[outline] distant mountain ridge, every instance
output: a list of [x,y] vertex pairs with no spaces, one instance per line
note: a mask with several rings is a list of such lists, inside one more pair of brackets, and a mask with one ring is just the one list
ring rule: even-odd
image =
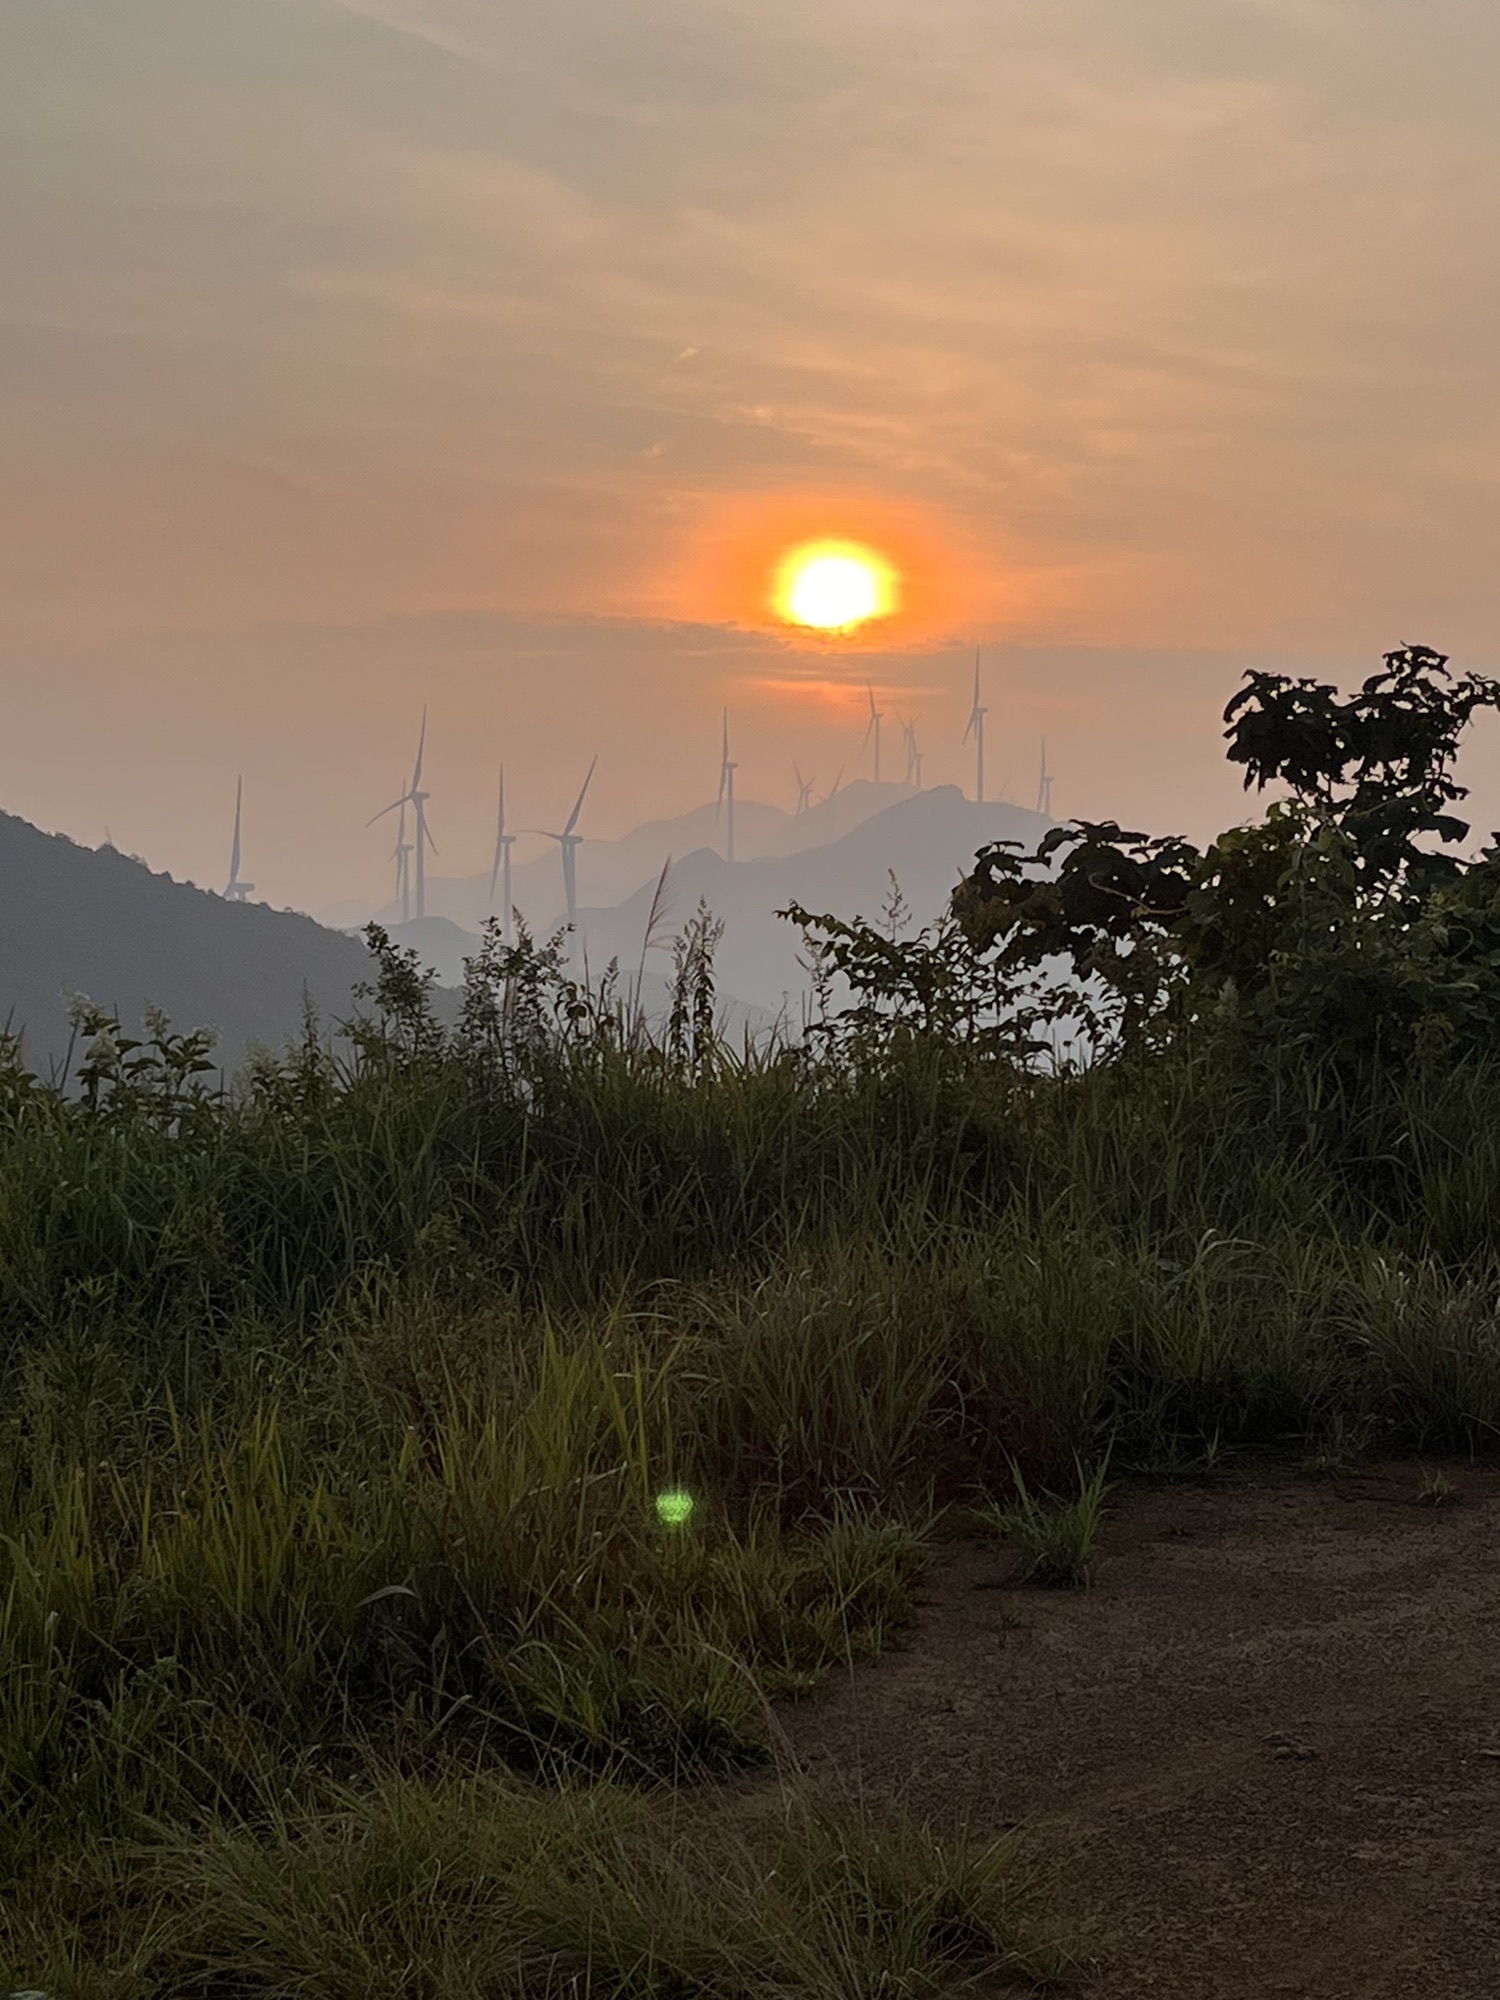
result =
[[[373,963],[362,940],[304,915],[222,897],[178,881],[108,847],[94,851],[0,812],[0,1024],[22,1030],[24,1058],[42,1075],[66,1057],[71,1037],[67,998],[74,992],[117,1012],[130,1030],[139,1027],[146,1004],[159,1005],[177,1029],[215,1028],[217,1060],[232,1070],[254,1044],[278,1048],[299,1034],[309,1002],[329,1032],[359,1007],[354,988],[373,977]],[[782,1016],[795,1031],[811,988],[800,934],[775,912],[794,901],[815,912],[879,922],[895,875],[915,927],[939,916],[978,848],[1004,838],[1032,847],[1052,823],[1041,814],[1003,803],[975,804],[953,786],[924,790],[859,782],[802,815],[745,806],[743,825],[762,851],[732,864],[704,843],[675,855],[651,940],[645,935],[668,845],[714,828],[713,808],[645,826],[618,843],[585,843],[610,850],[592,880],[618,893],[589,900],[590,874],[582,865],[574,966],[596,978],[612,959],[655,1017],[664,1010],[673,961],[662,945],[691,918],[701,898],[725,927],[715,963],[723,1025],[733,1036]],[[438,971],[437,1011],[451,1015],[463,957],[473,954],[483,911],[468,925],[431,908],[425,922],[387,927]],[[560,894],[548,893],[546,875],[531,873],[535,893],[526,911],[541,938],[561,919]],[[437,887],[489,890],[487,877]]]
[[[675,860],[664,889],[665,920],[658,928],[675,932],[703,900],[725,927],[716,960],[720,985],[747,1005],[786,1015],[795,1029],[810,986],[800,933],[775,911],[796,901],[814,913],[879,922],[895,877],[915,929],[938,919],[981,846],[1011,839],[1030,851],[1053,823],[1045,815],[1001,802],[975,803],[953,785],[917,791],[904,788],[898,801],[857,819],[839,838],[730,865],[707,847]],[[613,908],[580,908],[577,945],[596,966],[616,956],[623,965],[642,961],[646,920],[657,887],[654,878]],[[652,951],[645,962],[660,967],[662,955]]]
[[[924,789],[857,781],[801,816],[760,807],[751,822],[760,853],[745,854],[737,809],[735,864],[725,860],[712,807],[644,826],[617,843],[584,843],[579,850],[580,908],[570,952],[575,969],[596,978],[611,961],[656,992],[671,975],[670,942],[703,902],[724,927],[716,958],[717,983],[737,1024],[781,1019],[795,1032],[812,989],[801,934],[775,912],[795,901],[815,913],[880,922],[895,877],[915,929],[938,918],[980,847],[1006,839],[1032,850],[1053,823],[1046,815],[1004,802],[973,802],[956,785]],[[394,938],[414,946],[442,980],[453,980],[460,951],[472,951],[483,912],[468,927],[433,911],[488,892],[488,877],[427,882],[429,915],[406,925],[381,912]],[[515,872],[514,901],[542,939],[563,922],[557,860],[547,857]],[[672,858],[651,943],[645,934],[666,858]],[[687,846],[694,836],[715,830],[719,840]]]
[[[616,841],[585,838],[577,850],[579,903],[599,907],[617,904],[659,877],[664,862],[707,849],[723,854],[728,832],[727,809],[705,804],[673,818],[646,822]],[[918,793],[908,785],[855,780],[800,815],[750,799],[738,800],[735,809],[736,861],[790,854],[838,840],[861,822]],[[555,850],[513,868],[512,899],[534,930],[547,935],[565,915],[561,869]],[[499,912],[499,888],[492,913],[488,872],[470,877],[427,876],[426,915],[444,918],[475,932],[487,915]],[[377,907],[350,900],[319,911],[320,920],[341,929],[356,927],[373,918],[391,927],[402,920],[399,903]]]
[[159,873],[109,847],[93,850],[0,811],[0,1024],[22,1032],[24,1059],[42,1076],[65,1059],[71,1036],[67,997],[74,992],[117,1012],[129,1030],[140,1028],[143,1006],[154,1002],[180,1031],[212,1026],[218,1034],[214,1060],[234,1069],[254,1043],[277,1048],[300,1033],[308,1001],[329,1029],[354,1011],[356,985],[371,978],[374,966],[364,945],[297,913],[232,901]]

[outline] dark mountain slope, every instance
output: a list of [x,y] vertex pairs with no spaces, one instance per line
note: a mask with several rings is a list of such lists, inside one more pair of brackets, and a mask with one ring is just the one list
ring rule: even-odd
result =
[[0,1023],[23,1031],[23,1055],[44,1076],[69,1046],[68,994],[74,991],[117,1011],[127,1027],[136,1028],[146,1003],[158,1004],[178,1030],[213,1026],[219,1033],[216,1060],[233,1067],[252,1042],[278,1047],[301,1030],[305,992],[328,1028],[352,1011],[354,985],[371,975],[372,963],[362,943],[326,929],[310,918],[252,903],[239,904],[173,879],[111,849],[91,850],[0,812]]

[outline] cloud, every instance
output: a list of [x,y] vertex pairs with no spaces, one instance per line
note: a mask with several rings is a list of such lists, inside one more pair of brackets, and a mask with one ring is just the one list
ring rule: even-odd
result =
[[[664,745],[649,790],[695,785],[702,729],[725,698],[761,701],[768,772],[796,689],[838,682],[838,669],[732,627],[737,609],[691,596],[692,554],[739,502],[833,493],[903,509],[955,552],[964,602],[932,630],[1010,645],[1013,658],[1093,661],[1065,717],[1060,682],[1027,691],[1016,728],[1067,723],[1087,782],[1124,801],[1190,793],[1176,703],[1213,759],[1212,691],[1243,657],[1366,659],[1405,636],[1476,655],[1495,626],[1495,228],[1500,152],[1491,103],[1500,14],[1477,1],[1057,0],[577,0],[496,9],[489,0],[72,0],[9,0],[0,102],[8,196],[0,215],[0,563],[15,672],[61,671],[86,712],[111,713],[110,738],[48,753],[46,700],[17,713],[13,778],[41,818],[88,813],[121,754],[205,760],[218,787],[246,727],[290,794],[325,770],[352,822],[359,788],[339,758],[387,755],[428,672],[441,699],[472,703],[475,767],[523,724],[539,788],[571,778],[574,704],[627,742]],[[940,685],[938,648],[889,661],[890,686]],[[312,806],[276,866],[313,872]],[[217,790],[181,812],[192,841],[210,839]],[[142,847],[171,838],[170,771],[155,766],[164,801]],[[149,688],[184,704],[155,748]],[[1131,770],[1113,772],[1109,739],[1133,743]]]

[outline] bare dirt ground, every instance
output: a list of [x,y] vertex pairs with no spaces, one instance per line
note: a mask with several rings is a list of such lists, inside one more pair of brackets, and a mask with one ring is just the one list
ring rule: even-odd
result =
[[[1408,1461],[1322,1478],[1279,1467],[1232,1473],[1213,1486],[1115,1491],[1091,1589],[1061,1593],[1010,1584],[1011,1559],[998,1545],[964,1541],[939,1550],[919,1595],[919,1620],[900,1647],[775,1710],[787,1744],[821,1797],[897,1803],[936,1831],[983,1841],[1020,1827],[1032,1859],[1054,1869],[1059,1932],[1082,1956],[1081,2000],[1496,2000],[1500,1993],[1500,1463],[1442,1462],[1460,1497],[1450,1506],[1417,1505],[1421,1468]],[[710,1810],[749,1817],[776,1804],[776,1781],[754,1776],[713,1788]]]

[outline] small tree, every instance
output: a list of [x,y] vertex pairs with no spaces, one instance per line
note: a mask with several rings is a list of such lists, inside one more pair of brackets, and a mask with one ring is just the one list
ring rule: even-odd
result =
[[1346,699],[1331,685],[1252,670],[1225,712],[1229,760],[1244,765],[1246,788],[1282,784],[1289,794],[1255,824],[1229,829],[1204,852],[1182,838],[1149,838],[1105,821],[1054,828],[1030,857],[1006,842],[983,850],[953,899],[954,914],[969,941],[1017,978],[1051,957],[1066,957],[1078,978],[1106,997],[1105,1013],[1116,1048],[1157,1045],[1191,1026],[1208,1024],[1359,1065],[1373,1058],[1401,1064],[1425,1043],[1492,1042],[1500,1020],[1500,855],[1492,849],[1470,864],[1450,851],[1470,830],[1450,809],[1467,794],[1451,775],[1462,733],[1477,708],[1500,707],[1500,683],[1479,674],[1450,677],[1446,657],[1422,646],[1387,653],[1382,670]]

